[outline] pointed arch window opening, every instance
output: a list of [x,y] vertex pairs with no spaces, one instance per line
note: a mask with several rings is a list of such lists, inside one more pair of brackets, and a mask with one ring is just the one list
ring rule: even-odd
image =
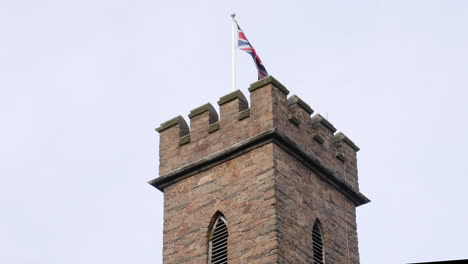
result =
[[316,264],[325,264],[325,256],[324,251],[323,238],[322,229],[319,221],[317,219],[314,224],[312,232],[313,244],[313,263]]
[[208,259],[208,264],[228,264],[228,236],[227,221],[222,215],[218,215],[210,231],[209,236],[209,243],[208,248],[209,246]]

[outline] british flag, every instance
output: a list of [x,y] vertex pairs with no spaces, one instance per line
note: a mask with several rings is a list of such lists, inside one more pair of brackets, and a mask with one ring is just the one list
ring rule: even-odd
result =
[[261,60],[255,50],[250,43],[242,30],[236,22],[237,27],[238,31],[238,46],[241,50],[245,51],[251,55],[256,65],[258,72],[258,78],[259,80],[267,76],[268,76],[268,74]]

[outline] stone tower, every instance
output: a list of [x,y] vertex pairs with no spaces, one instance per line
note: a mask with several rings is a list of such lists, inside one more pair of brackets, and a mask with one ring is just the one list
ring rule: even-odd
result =
[[311,107],[295,95],[288,97],[289,91],[279,82],[270,76],[250,85],[250,106],[242,92],[236,91],[219,98],[220,118],[211,104],[206,104],[190,111],[190,128],[183,117],[179,116],[162,124],[157,130],[160,134],[160,176],[149,183],[164,192],[164,231],[163,264],[196,264],[219,263],[241,264],[254,263],[303,263],[358,264],[359,258],[355,208],[370,201],[359,192],[356,153],[360,149],[343,133],[336,133],[335,127],[319,114],[313,116]]

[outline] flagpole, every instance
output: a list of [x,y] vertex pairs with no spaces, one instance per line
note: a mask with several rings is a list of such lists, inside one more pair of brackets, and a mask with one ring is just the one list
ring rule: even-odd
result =
[[231,14],[232,20],[232,90],[235,91],[236,89],[236,56],[237,40],[236,36],[237,30],[237,24],[235,20],[235,18],[236,14],[234,13]]

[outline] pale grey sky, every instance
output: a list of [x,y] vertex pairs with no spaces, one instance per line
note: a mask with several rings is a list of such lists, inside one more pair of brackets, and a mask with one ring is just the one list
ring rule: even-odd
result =
[[[230,92],[230,12],[235,11],[240,24],[271,74],[323,115],[328,114],[330,121],[359,145],[360,190],[373,202],[358,208],[359,244],[362,264],[390,264],[447,259],[468,258],[467,158],[468,112],[468,0],[261,1],[207,1],[85,0],[63,1],[0,0],[0,114],[1,126],[0,149],[0,262],[16,264],[30,263],[53,264],[112,263],[161,263],[163,194],[145,182],[157,176],[158,160],[158,135],[153,129],[160,123],[208,102],[215,104],[218,98]],[[256,71],[250,57],[238,52],[238,87],[247,94],[248,85],[256,80]]]

